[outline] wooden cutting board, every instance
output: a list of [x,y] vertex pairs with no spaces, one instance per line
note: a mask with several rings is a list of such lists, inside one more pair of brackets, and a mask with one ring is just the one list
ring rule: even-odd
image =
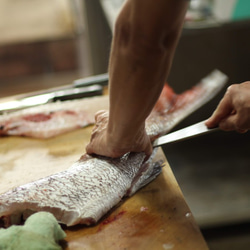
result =
[[[140,190],[133,196],[125,200],[110,212],[96,225],[91,227],[81,226],[76,226],[69,228],[63,227],[67,235],[66,240],[63,244],[66,249],[86,249],[90,250],[103,249],[151,249],[182,249],[180,250],[197,249],[202,250],[208,248],[192,215],[185,201],[168,163],[162,151],[160,149],[157,157],[162,157],[165,161],[162,174],[155,180],[145,187]],[[92,127],[87,127],[50,139],[44,140],[16,137],[10,137],[0,138],[0,194],[13,187],[29,182],[65,169],[75,162],[85,151],[85,147],[89,139]]]

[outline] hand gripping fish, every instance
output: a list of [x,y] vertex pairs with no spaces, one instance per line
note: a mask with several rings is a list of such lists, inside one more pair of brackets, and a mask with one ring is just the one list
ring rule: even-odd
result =
[[[7,227],[12,224],[18,224],[21,220],[38,211],[44,211],[51,212],[59,222],[70,226],[78,224],[83,224],[90,225],[95,223],[113,207],[119,203],[125,196],[130,196],[143,186],[150,182],[160,174],[162,165],[162,160],[155,160],[156,148],[150,157],[146,162],[144,153],[129,153],[118,159],[112,159],[104,157],[94,157],[87,155],[83,156],[67,170],[18,187],[0,195],[0,226]],[[152,141],[159,136],[168,132],[179,122],[195,110],[213,97],[224,85],[227,79],[225,75],[218,71],[215,71],[190,90],[186,91],[180,95],[175,94],[167,84],[165,86],[161,95],[152,112],[146,122],[146,129]]]

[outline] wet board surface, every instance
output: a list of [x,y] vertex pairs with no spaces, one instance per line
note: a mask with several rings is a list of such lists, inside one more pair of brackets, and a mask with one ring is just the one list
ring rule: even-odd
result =
[[[80,225],[68,228],[63,226],[67,236],[62,246],[66,249],[158,249],[208,249],[206,244],[192,215],[185,201],[169,165],[160,148],[156,158],[161,157],[165,162],[162,173],[155,180],[145,187],[140,190],[133,196],[124,200],[101,219],[97,225],[89,227]],[[73,163],[78,160],[85,151],[85,147],[89,140],[92,127],[87,127],[50,139],[45,140],[17,137],[8,137],[0,138],[0,194],[13,187],[41,178],[66,169]]]

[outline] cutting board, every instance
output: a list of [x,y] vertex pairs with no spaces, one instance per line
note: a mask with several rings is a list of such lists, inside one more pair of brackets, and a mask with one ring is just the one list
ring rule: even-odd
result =
[[[152,182],[140,190],[133,196],[125,199],[108,213],[97,225],[89,227],[80,225],[68,228],[63,226],[67,236],[63,244],[64,248],[72,250],[79,249],[106,249],[151,249],[187,249],[208,249],[206,244],[194,219],[185,201],[168,163],[160,148],[156,157],[162,158],[165,162],[162,173]],[[85,151],[85,147],[89,140],[92,127],[87,127],[50,139],[45,140],[17,137],[10,137],[0,138],[0,194],[11,188],[46,176],[66,169],[73,163],[78,160]]]

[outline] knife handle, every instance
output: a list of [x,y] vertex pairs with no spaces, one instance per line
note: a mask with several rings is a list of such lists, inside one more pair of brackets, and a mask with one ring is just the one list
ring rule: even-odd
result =
[[72,88],[59,91],[55,92],[54,95],[54,96],[51,101],[58,101],[58,100],[62,101],[76,99],[87,97],[97,96],[98,95],[102,95],[103,93],[103,87],[100,85],[95,84],[95,85],[88,86],[79,88]]

